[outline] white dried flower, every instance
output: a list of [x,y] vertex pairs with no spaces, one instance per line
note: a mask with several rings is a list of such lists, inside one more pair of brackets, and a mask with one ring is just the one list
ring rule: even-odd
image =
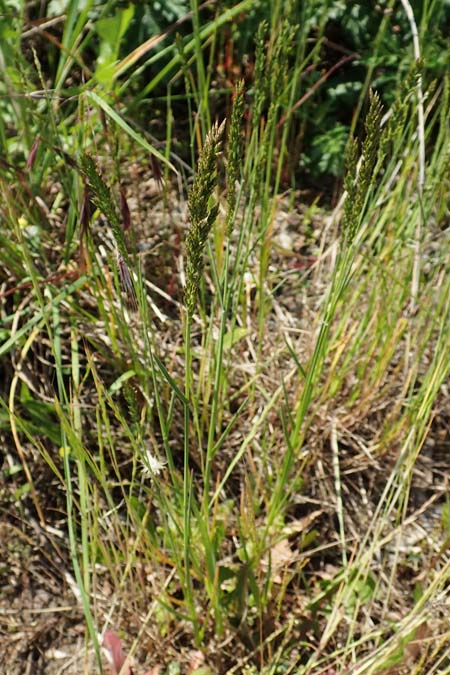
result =
[[166,465],[166,461],[162,461],[158,458],[148,449],[147,449],[142,460],[144,474],[145,473],[149,474],[152,477],[158,476]]

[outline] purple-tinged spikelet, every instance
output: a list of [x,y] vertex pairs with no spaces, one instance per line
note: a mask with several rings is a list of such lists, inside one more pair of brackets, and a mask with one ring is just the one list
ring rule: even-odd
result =
[[42,138],[39,134],[35,139],[32,145],[26,164],[26,171],[30,171],[34,164],[39,146],[41,142]]
[[123,227],[124,232],[129,229],[131,224],[131,217],[125,191],[121,185],[120,190],[120,205],[122,217]]
[[163,176],[160,164],[157,158],[152,154],[150,156],[151,171],[152,169],[153,176],[159,187],[161,190],[163,187]]
[[133,308],[133,309],[137,309],[137,301],[132,280],[128,267],[122,255],[117,251],[117,262],[120,282],[122,289],[126,294],[128,300]]

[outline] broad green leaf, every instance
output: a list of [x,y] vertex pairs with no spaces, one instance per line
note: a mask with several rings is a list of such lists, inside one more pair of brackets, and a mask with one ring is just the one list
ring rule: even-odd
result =
[[129,26],[134,14],[134,6],[131,5],[126,8],[117,12],[113,17],[109,17],[98,20],[95,26],[96,31],[100,38],[100,47],[97,62],[97,67],[95,75],[97,80],[109,86],[112,83],[115,65],[118,59],[121,41]]

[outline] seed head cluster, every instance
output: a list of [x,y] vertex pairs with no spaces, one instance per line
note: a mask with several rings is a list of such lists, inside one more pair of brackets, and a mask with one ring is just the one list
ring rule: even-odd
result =
[[244,98],[243,94],[244,88],[244,83],[242,80],[237,83],[235,90],[228,141],[227,185],[227,194],[228,208],[226,220],[227,234],[230,235],[232,231],[236,205],[236,182],[240,175],[240,171],[242,152],[242,133],[241,129],[244,106]]
[[381,122],[382,108],[378,94],[370,91],[369,108],[365,124],[365,139],[362,146],[362,160],[358,174],[357,169],[358,146],[354,137],[349,140],[346,153],[346,176],[344,180],[344,184],[347,194],[344,210],[344,229],[348,242],[353,241],[358,230],[367,201],[367,197],[375,179],[375,167],[379,152],[381,133]]
[[220,126],[216,123],[209,132],[207,136],[199,158],[197,172],[188,199],[188,207],[190,219],[190,226],[186,242],[186,277],[185,300],[187,310],[189,317],[194,313],[204,264],[203,260],[205,247],[208,236],[217,217],[219,206],[217,202],[212,202],[213,192],[217,182],[217,176],[216,161],[220,151],[222,134],[224,129],[224,122]]

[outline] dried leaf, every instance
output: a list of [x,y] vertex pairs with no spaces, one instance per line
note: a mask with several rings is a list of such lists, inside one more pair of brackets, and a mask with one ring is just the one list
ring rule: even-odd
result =
[[312,512],[303,517],[289,522],[283,529],[283,533],[289,536],[299,533],[303,532],[309,528],[309,527],[324,511],[323,509],[319,509]]
[[123,224],[123,228],[125,231],[129,229],[131,224],[131,217],[129,208],[124,188],[121,185],[120,190],[120,205],[122,217]]
[[205,660],[205,656],[201,651],[197,650],[190,651],[189,658],[190,656],[188,667],[188,672],[190,674],[204,664]]
[[106,631],[103,640],[103,647],[109,652],[112,661],[111,666],[111,675],[128,675],[132,675],[131,667],[127,666],[121,671],[121,670],[125,664],[127,658],[123,651],[122,642],[114,631]]
[[289,544],[288,539],[283,539],[273,546],[270,550],[270,554],[265,557],[261,562],[261,565],[265,571],[270,570],[271,575],[274,582],[279,584],[282,583],[282,572],[293,563],[296,557]]
[[31,148],[26,164],[26,170],[29,171],[32,167],[34,163],[37,153],[40,144],[42,139],[40,135],[38,135],[34,141]]
[[126,263],[124,259],[121,254],[117,251],[117,262],[119,274],[120,283],[123,290],[126,294],[129,302],[132,308],[136,310],[138,307],[136,296],[130,272]]
[[151,169],[154,177],[158,185],[161,190],[163,186],[163,177],[161,167],[159,162],[157,158],[151,153],[150,158]]
[[90,220],[92,215],[92,205],[90,200],[89,189],[86,184],[83,191],[83,196],[81,205],[80,216],[80,240],[83,240],[87,234],[89,227]]

